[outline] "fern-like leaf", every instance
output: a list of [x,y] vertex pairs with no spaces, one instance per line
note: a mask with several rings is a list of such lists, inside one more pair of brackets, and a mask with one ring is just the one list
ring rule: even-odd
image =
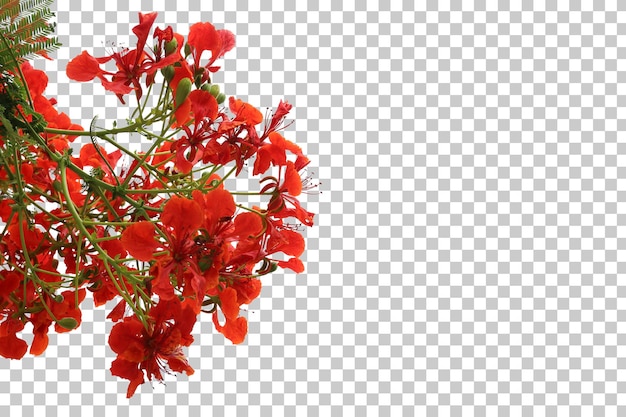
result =
[[60,45],[56,37],[51,37],[55,29],[55,24],[47,22],[55,15],[49,9],[54,0],[0,0],[0,68],[5,71],[15,70],[19,64],[25,60],[32,59],[38,55],[46,57],[48,53],[57,49]]

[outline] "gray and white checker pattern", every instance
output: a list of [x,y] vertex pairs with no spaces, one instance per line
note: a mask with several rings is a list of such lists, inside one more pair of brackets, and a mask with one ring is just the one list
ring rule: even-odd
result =
[[623,283],[626,222],[626,147],[617,133],[626,129],[626,48],[626,1],[347,1],[343,2],[241,1],[100,1],[58,0],[58,34],[65,48],[56,54],[58,61],[36,63],[52,72],[48,92],[71,117],[88,123],[97,113],[102,123],[124,117],[125,109],[97,84],[70,84],[62,71],[68,59],[87,49],[102,56],[110,43],[132,45],[131,26],[137,22],[136,11],[160,11],[159,24],[174,23],[183,34],[190,23],[206,19],[237,34],[237,48],[226,56],[218,79],[226,92],[263,107],[275,106],[282,97],[294,104],[294,124],[287,132],[310,156],[323,193],[306,196],[306,208],[317,213],[316,226],[307,233],[306,274],[274,274],[248,313],[250,333],[243,345],[231,346],[206,319],[196,328],[196,343],[187,351],[196,374],[189,378],[168,376],[166,384],[144,385],[130,401],[125,399],[126,382],[112,377],[107,369],[113,357],[106,344],[106,311],[85,305],[85,321],[80,332],[51,337],[51,346],[43,357],[0,362],[0,416],[105,416],[223,415],[258,416],[622,416],[626,415],[626,287]]

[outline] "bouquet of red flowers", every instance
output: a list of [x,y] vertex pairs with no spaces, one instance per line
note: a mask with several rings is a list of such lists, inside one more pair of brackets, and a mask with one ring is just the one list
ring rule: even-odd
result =
[[[301,255],[305,247],[300,225],[313,226],[313,215],[300,205],[298,197],[311,184],[302,174],[309,161],[298,146],[279,133],[292,106],[283,101],[267,119],[256,107],[233,97],[227,98],[210,78],[219,68],[215,62],[235,46],[234,34],[205,22],[192,25],[186,39],[170,27],[153,29],[157,13],[139,14],[139,24],[132,29],[138,44],[99,58],[84,52],[70,61],[66,70],[69,79],[84,82],[97,79],[122,102],[137,101],[128,125],[99,130],[93,122],[86,130],[55,108],[56,101],[43,95],[48,81],[45,71],[34,69],[25,58],[37,54],[49,58],[46,52],[58,46],[47,21],[52,14],[47,7],[32,8],[33,1],[2,1],[0,12],[0,203],[0,355],[15,360],[25,356],[29,344],[20,337],[27,327],[32,327],[31,355],[40,355],[46,350],[50,328],[58,332],[72,331],[82,323],[80,305],[89,290],[97,307],[113,299],[119,300],[108,316],[114,323],[108,343],[117,356],[110,367],[113,374],[129,380],[128,398],[146,378],[161,380],[163,370],[193,373],[182,349],[193,342],[192,330],[200,313],[210,313],[216,329],[233,343],[242,343],[247,332],[247,319],[239,315],[241,305],[250,303],[261,293],[260,277],[281,267],[302,273]],[[224,187],[226,178],[239,175],[248,162],[260,182],[257,190],[233,191]],[[116,141],[116,135],[138,133],[149,146],[146,152],[132,152]],[[263,195],[261,207],[238,204],[236,195]],[[71,144],[77,137],[85,137],[79,152],[73,151]]]

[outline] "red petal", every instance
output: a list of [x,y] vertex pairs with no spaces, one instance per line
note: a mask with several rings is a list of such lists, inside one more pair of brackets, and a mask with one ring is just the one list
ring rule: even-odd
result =
[[128,85],[126,85],[126,81],[123,80],[109,81],[102,76],[99,77],[105,89],[114,93],[122,96],[131,92],[134,89]]
[[297,232],[290,230],[281,230],[279,234],[271,236],[268,242],[268,249],[271,249],[272,253],[277,252],[282,252],[290,256],[299,256],[304,252],[305,246],[304,238]]
[[297,258],[294,257],[285,262],[286,261],[278,261],[278,265],[282,268],[287,268],[291,269],[295,272],[298,273],[302,273],[304,270],[304,266],[301,260]]
[[[175,297],[174,288],[170,279],[170,274],[174,264],[171,263],[172,258],[168,256],[160,259],[152,268],[151,273],[154,277],[152,281],[152,291],[159,296],[160,299],[171,299]],[[168,265],[161,265],[165,263]]]
[[283,185],[282,189],[286,190],[291,196],[297,196],[301,194],[302,188],[302,180],[298,172],[296,171],[292,162],[288,161],[286,168],[285,176]]
[[234,320],[228,320],[227,318],[225,325],[221,326],[218,321],[217,313],[213,313],[213,321],[216,329],[232,342],[234,344],[238,344],[243,342],[247,333],[247,320],[243,317],[239,317]]
[[273,144],[265,144],[258,150],[256,160],[254,166],[254,170],[253,175],[255,175],[266,172],[268,170],[271,162],[275,166],[284,166],[287,162],[285,149]]
[[206,291],[211,290],[217,287],[219,283],[219,271],[214,267],[213,267],[204,272],[204,274],[206,285]]
[[156,27],[154,32],[153,37],[159,40],[159,42],[168,42],[172,40],[174,34],[172,26],[168,26],[165,30],[161,29],[162,28]]
[[176,326],[181,334],[181,338],[180,342],[181,346],[188,346],[193,343],[194,339],[190,332],[192,332],[197,320],[196,305],[195,300],[187,299],[182,303],[180,312],[176,319]]
[[19,287],[21,280],[20,276],[14,272],[7,272],[3,271],[0,281],[0,300],[7,297],[9,294]]
[[144,326],[135,316],[125,317],[124,321],[116,323],[111,330],[109,338],[109,344],[112,350],[119,355],[118,357],[131,362],[139,363],[143,361],[146,355],[143,337]]
[[201,208],[194,200],[191,200],[174,195],[170,199],[165,205],[161,217],[162,224],[172,228],[177,232],[177,236],[180,237],[189,231],[196,231],[202,223],[203,215]]
[[45,351],[47,347],[49,342],[48,333],[48,328],[46,327],[33,332],[34,336],[33,340],[31,344],[30,353],[36,356],[41,355]]
[[149,315],[154,319],[155,323],[155,327],[159,327],[165,322],[172,319],[175,319],[181,311],[181,301],[177,298],[169,300],[159,300],[159,302],[150,309]]
[[17,337],[16,333],[24,329],[24,325],[20,320],[9,319],[0,324],[0,333],[3,337],[0,337],[0,355],[9,359],[21,359],[25,354],[28,348],[27,342]]
[[112,362],[111,367],[111,371],[112,375],[118,376],[122,378],[127,379],[130,381],[127,391],[127,398],[132,397],[136,390],[138,386],[144,383],[144,376],[142,371],[138,367],[136,363],[131,362],[118,358]]
[[126,257],[127,253],[122,244],[119,240],[107,240],[109,241],[104,241],[99,244],[107,253],[110,257],[114,259],[117,257],[122,258]]
[[93,143],[87,143],[82,146],[80,150],[79,159],[81,168],[85,166],[98,167],[102,167],[106,165],[104,161],[98,152],[99,150],[106,159],[107,153],[103,147],[99,147],[98,150],[95,147]]
[[169,357],[167,361],[169,367],[172,371],[181,373],[184,371],[188,376],[192,375],[195,371],[189,364],[185,357]]
[[257,175],[265,172],[269,169],[271,161],[274,159],[271,154],[271,149],[267,149],[272,147],[271,143],[270,145],[265,145],[258,149],[254,165],[253,175]]
[[199,61],[201,56],[204,51],[211,51],[212,56],[208,66],[218,58],[221,48],[221,38],[212,24],[207,22],[199,22],[191,26],[188,35],[188,44],[194,48],[194,58],[196,66],[199,66]]
[[237,292],[237,300],[242,304],[249,304],[255,299],[259,296],[261,289],[262,285],[260,280],[252,278],[250,279],[242,279],[236,280],[232,286]]
[[32,96],[34,97],[42,95],[48,83],[48,77],[44,71],[34,69],[32,66],[23,64],[22,66],[22,70],[27,83],[28,88]]
[[271,143],[277,146],[283,150],[283,151],[288,150],[293,154],[297,156],[294,166],[297,172],[310,163],[309,159],[302,153],[302,149],[297,145],[290,141],[285,139],[282,135],[276,132],[270,132],[269,137]]
[[218,104],[215,97],[207,91],[201,90],[195,90],[190,93],[188,97],[191,104],[191,110],[194,114],[195,122],[198,123],[204,118],[208,118],[212,120],[216,119],[218,114]]
[[237,318],[239,314],[240,305],[237,301],[237,291],[234,289],[229,287],[220,292],[219,296],[221,303],[221,309],[225,316],[228,321],[228,319],[232,320]]
[[207,227],[211,228],[217,226],[219,220],[226,217],[230,217],[234,214],[236,206],[234,199],[231,193],[223,188],[223,182],[220,187],[213,190],[204,195],[199,191],[194,191],[192,195],[194,199],[203,209]]
[[24,356],[27,351],[28,347],[27,343],[14,334],[9,336],[0,338],[0,355],[8,359],[20,359]]
[[97,60],[86,51],[84,51],[68,63],[66,69],[66,73],[69,78],[76,81],[88,81],[92,80],[97,76],[103,73]]
[[139,24],[132,28],[133,33],[137,36],[138,40],[137,47],[137,51],[143,52],[146,41],[152,26],[157,17],[157,12],[153,12],[145,14],[139,12]]
[[234,99],[234,97],[229,97],[229,105],[231,112],[236,115],[235,120],[241,120],[245,121],[248,125],[255,125],[259,124],[263,120],[263,116],[261,112],[256,108],[248,103],[244,102],[239,99]]
[[126,306],[126,301],[123,299],[119,301],[119,302],[107,316],[107,318],[113,320],[111,321],[116,322],[122,319],[124,315]]
[[234,48],[235,44],[235,37],[233,33],[224,29],[222,29],[217,31],[217,32],[221,39],[221,48],[220,57],[224,55],[227,52]]
[[258,236],[262,232],[263,228],[263,224],[262,220],[260,216],[254,213],[250,212],[245,212],[238,215],[237,216],[234,221],[235,230],[234,231],[234,235],[238,236],[242,239],[247,239],[251,236]]
[[160,245],[154,240],[155,232],[155,227],[151,222],[145,221],[139,221],[128,226],[123,232],[120,239],[123,246],[133,257],[141,261],[148,261],[152,260],[154,251]]
[[[187,98],[176,110],[174,113],[175,125],[174,123],[173,127],[180,127],[185,125],[191,118],[191,101]],[[179,171],[183,173],[189,173],[184,171]]]
[[302,155],[302,151],[301,148],[292,142],[284,138],[280,133],[276,132],[271,132],[268,136],[272,144],[277,146],[284,150],[290,150],[293,154],[298,155]]

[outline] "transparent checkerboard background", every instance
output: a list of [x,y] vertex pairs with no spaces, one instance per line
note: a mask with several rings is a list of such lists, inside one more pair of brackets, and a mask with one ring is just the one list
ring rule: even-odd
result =
[[44,356],[0,363],[0,415],[119,416],[212,415],[271,416],[391,416],[625,416],[626,412],[624,256],[626,149],[617,133],[625,129],[626,3],[621,1],[348,1],[344,2],[282,1],[93,1],[57,1],[58,34],[64,46],[53,62],[37,62],[51,72],[48,94],[58,98],[60,108],[85,124],[98,114],[101,124],[124,118],[127,110],[97,84],[70,84],[63,71],[68,60],[85,49],[102,56],[112,44],[133,46],[130,29],[137,21],[137,11],[160,11],[159,25],[172,23],[183,34],[190,23],[205,20],[235,32],[238,46],[222,61],[224,70],[215,77],[226,92],[264,108],[274,106],[283,98],[294,104],[294,123],[285,134],[303,147],[312,160],[310,173],[320,180],[322,193],[306,196],[306,207],[317,214],[315,227],[307,232],[306,274],[274,273],[248,312],[250,333],[243,345],[233,346],[214,331],[206,317],[195,329],[196,343],[187,351],[196,375],[166,378],[166,384],[144,384],[130,401],[124,398],[127,383],[111,376],[108,369],[113,356],[107,345],[107,312],[86,301],[81,331],[53,337]]

